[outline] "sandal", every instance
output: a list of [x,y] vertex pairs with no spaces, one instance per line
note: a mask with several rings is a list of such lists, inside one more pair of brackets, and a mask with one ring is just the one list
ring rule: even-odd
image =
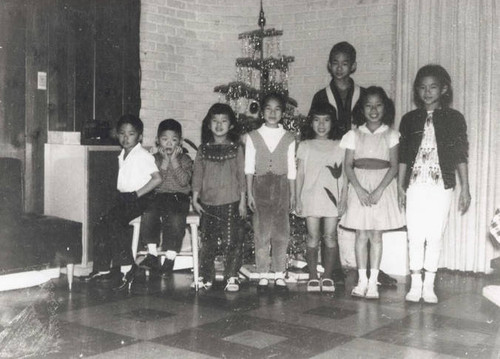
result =
[[[211,288],[212,286],[212,282],[208,281],[204,281],[203,277],[199,277],[198,280],[198,289],[203,289],[207,290]],[[190,286],[191,289],[196,289],[196,282],[193,281]]]
[[230,292],[238,292],[240,288],[240,283],[237,277],[230,277],[227,281],[227,283],[224,290]]
[[310,279],[307,283],[307,292],[319,292],[321,291],[320,282],[318,279]]
[[335,292],[335,288],[333,280],[329,278],[322,278],[320,283],[321,285],[321,290],[324,292],[328,292],[332,293]]

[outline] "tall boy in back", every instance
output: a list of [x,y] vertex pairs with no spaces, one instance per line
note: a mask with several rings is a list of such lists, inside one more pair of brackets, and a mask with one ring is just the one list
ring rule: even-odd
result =
[[350,130],[352,125],[352,111],[365,89],[356,84],[350,75],[355,72],[357,67],[356,56],[356,49],[349,43],[344,41],[338,43],[333,46],[330,52],[327,67],[332,79],[329,85],[315,94],[312,101],[311,110],[317,105],[323,103],[328,103],[334,107],[336,117],[334,121],[341,132],[341,137]]
[[131,220],[141,215],[150,204],[152,191],[161,184],[162,180],[153,156],[141,146],[144,125],[140,119],[132,115],[122,115],[117,124],[118,140],[122,150],[118,157],[119,167],[117,183],[118,192],[113,206],[99,221],[94,229],[93,264],[93,270],[90,275],[84,278],[86,282],[111,280],[110,266],[112,261],[114,267],[121,266],[121,270],[125,275],[120,286],[114,289],[125,288],[132,283],[136,272],[136,268],[132,254],[130,242],[126,240],[125,232]]

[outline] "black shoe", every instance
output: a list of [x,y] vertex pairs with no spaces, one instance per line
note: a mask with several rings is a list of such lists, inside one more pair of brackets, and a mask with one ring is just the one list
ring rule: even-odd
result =
[[161,277],[165,278],[170,276],[172,273],[173,272],[174,260],[165,259],[165,260],[160,269],[160,273]]
[[113,288],[113,291],[121,291],[125,289],[129,290],[130,291],[132,284],[135,279],[136,275],[138,271],[138,266],[134,264],[133,264],[131,269],[125,274],[119,286]]
[[342,269],[334,269],[333,273],[332,274],[332,278],[335,284],[335,285],[339,285],[341,286],[345,285],[345,277],[346,277]]
[[148,255],[139,263],[139,267],[149,270],[153,270],[154,271],[159,269],[159,262],[158,257],[150,254],[146,254]]
[[384,272],[380,270],[378,276],[378,282],[379,282],[381,286],[392,287],[396,286],[397,285],[397,281],[396,279],[391,277],[387,274]]
[[80,280],[86,283],[97,282],[104,282],[111,281],[113,277],[113,273],[111,271],[107,273],[103,274],[97,271],[92,271],[88,276],[82,277],[81,276]]

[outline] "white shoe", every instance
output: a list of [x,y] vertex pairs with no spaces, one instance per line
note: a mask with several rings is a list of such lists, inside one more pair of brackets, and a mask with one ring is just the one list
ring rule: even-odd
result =
[[257,288],[258,291],[266,291],[268,288],[269,284],[269,280],[266,278],[261,278],[258,283]]
[[434,304],[438,303],[438,298],[435,293],[433,287],[428,287],[424,286],[422,292],[422,297],[424,301],[424,302]]
[[423,286],[422,293],[422,297],[426,303],[430,303],[434,304],[438,303],[438,299],[434,291],[434,285],[436,273],[427,271],[425,273]]
[[422,296],[422,278],[420,273],[416,273],[411,275],[411,285],[410,290],[405,297],[405,301],[411,302],[418,303],[420,300]]
[[266,278],[261,278],[258,283],[258,286],[268,286],[269,284],[269,280]]
[[405,300],[409,302],[415,302],[415,303],[419,302],[422,297],[422,288],[414,288],[412,287],[405,297]]
[[[203,279],[203,277],[199,277],[198,280],[198,289],[210,289],[212,286],[212,282],[207,281],[206,283]],[[196,287],[196,282],[193,281],[190,286],[191,289],[195,289]]]
[[379,294],[378,289],[376,281],[375,283],[369,283],[368,287],[366,291],[365,298],[370,299],[377,299],[379,298]]
[[359,297],[363,298],[366,296],[367,288],[367,283],[365,282],[358,282],[358,285],[353,288],[351,292],[351,296],[355,297]]

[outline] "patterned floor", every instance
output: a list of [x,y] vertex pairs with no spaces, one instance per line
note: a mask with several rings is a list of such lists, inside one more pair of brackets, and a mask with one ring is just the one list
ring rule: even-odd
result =
[[406,289],[403,283],[394,288],[381,288],[381,300],[371,301],[350,298],[349,292],[353,284],[353,273],[349,273],[345,291],[339,288],[335,294],[305,293],[305,284],[292,284],[288,292],[276,292],[271,288],[265,293],[257,292],[255,286],[245,283],[240,293],[224,293],[220,287],[196,293],[189,288],[191,277],[190,273],[177,273],[168,280],[139,278],[132,288],[132,293],[114,293],[107,288],[76,283],[71,294],[67,290],[65,277],[36,288],[0,293],[0,358],[210,358],[481,358],[500,358],[500,310],[480,295],[482,287],[496,280],[492,278],[440,271],[438,278],[438,294],[441,302],[437,305],[409,304],[403,300]]

